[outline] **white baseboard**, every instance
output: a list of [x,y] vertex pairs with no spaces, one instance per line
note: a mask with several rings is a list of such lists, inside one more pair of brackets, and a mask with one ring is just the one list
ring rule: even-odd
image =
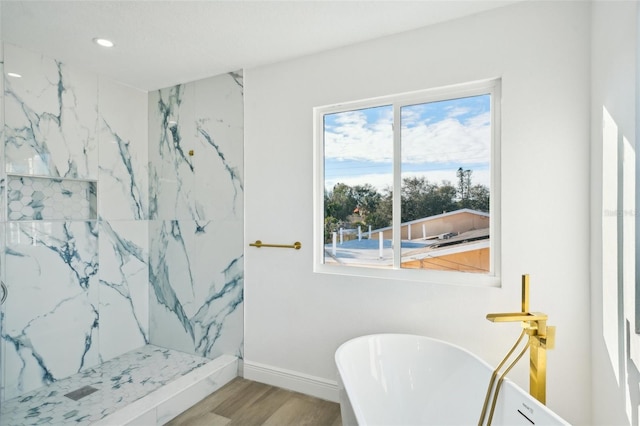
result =
[[297,372],[254,362],[244,360],[243,364],[243,377],[247,379],[298,392],[333,402],[339,402],[339,392],[337,382]]

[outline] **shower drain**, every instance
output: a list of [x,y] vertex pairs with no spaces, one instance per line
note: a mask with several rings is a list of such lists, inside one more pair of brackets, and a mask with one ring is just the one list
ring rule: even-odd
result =
[[69,398],[75,401],[77,401],[84,397],[85,397],[99,390],[95,388],[87,385],[66,394],[64,396]]

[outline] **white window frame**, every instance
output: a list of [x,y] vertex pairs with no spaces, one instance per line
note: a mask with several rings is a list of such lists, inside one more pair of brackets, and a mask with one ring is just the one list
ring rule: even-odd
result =
[[[491,79],[369,99],[317,107],[313,108],[314,146],[314,235],[313,242],[314,264],[314,272],[341,275],[435,283],[496,287],[500,286],[501,267],[500,172],[501,79]],[[379,268],[363,266],[324,264],[324,116],[330,114],[392,104],[395,124],[400,122],[400,108],[404,106],[482,95],[490,93],[491,125],[490,237],[490,272],[485,274],[451,271],[428,270],[401,268],[399,260],[402,252],[394,249],[394,268]],[[401,170],[400,139],[401,130],[397,128],[394,132],[393,185],[393,247],[400,247]]]

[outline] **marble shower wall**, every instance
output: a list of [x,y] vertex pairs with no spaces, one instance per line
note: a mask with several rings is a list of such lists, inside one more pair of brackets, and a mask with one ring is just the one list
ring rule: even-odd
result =
[[243,161],[243,82],[241,73],[231,73],[149,93],[149,126],[150,202],[149,215],[151,220],[242,221],[243,197],[242,167]]
[[[9,399],[152,342],[212,358],[222,353],[241,354],[243,333],[242,314],[242,77],[233,73],[148,94],[71,67],[43,55],[4,45],[4,70],[21,73],[22,78],[5,77],[4,103],[5,115],[1,190],[8,176],[12,183],[13,216],[4,210],[9,200],[2,192],[0,234],[3,243],[2,274],[10,296],[0,312],[2,320],[0,348],[1,400]],[[75,214],[86,211],[82,198],[94,198],[98,210],[89,208],[89,217]],[[54,191],[61,202],[51,206]]]
[[5,348],[4,375],[5,397],[8,399],[74,373],[83,368],[95,365],[100,361],[98,327],[100,320],[98,274],[98,232],[95,222],[38,222],[11,222],[7,224],[7,237],[5,277],[9,293],[4,309],[4,326],[2,341]]
[[148,172],[147,93],[135,90],[107,80],[101,79],[99,83],[99,106],[100,116],[98,122],[99,140],[100,140],[98,177],[100,192],[100,219],[112,221],[136,221],[148,219]]
[[243,328],[243,82],[241,73],[231,73],[157,91],[149,94],[149,133],[150,191],[149,195],[150,275],[151,290],[150,305],[150,343],[212,358],[224,353],[242,356]]
[[[0,159],[4,157],[4,139],[4,78],[0,78]],[[0,42],[0,71],[4,77],[5,74],[4,59],[4,46],[2,42]],[[0,200],[4,200],[5,176],[0,166]],[[4,203],[0,203],[0,220],[4,220],[5,214],[5,207]],[[2,401],[2,386],[0,383],[0,401]],[[0,349],[0,361],[2,358],[2,353]],[[0,309],[0,318],[2,318],[2,312]],[[0,271],[2,270],[2,265],[0,262]],[[0,279],[2,277],[2,273],[0,272]],[[2,260],[2,256],[0,256],[0,261]],[[4,241],[3,237],[0,241]]]
[[[117,356],[151,342],[212,358],[223,353],[241,355],[243,334],[242,159],[242,77],[238,74],[224,75],[147,94],[65,65],[61,61],[5,44],[3,65],[6,71],[21,73],[22,78],[3,78],[4,142],[0,147],[4,167],[0,175],[0,209],[1,273],[10,295],[0,311],[2,318],[0,349],[1,371],[0,400],[9,399]],[[9,202],[4,186],[8,176],[12,180],[12,216],[5,210]],[[90,198],[87,209],[82,197]]]
[[[4,369],[3,360],[5,356],[4,345],[2,338],[3,325],[4,321],[4,310],[0,304],[0,401],[4,401],[4,386],[3,373]],[[0,79],[0,159],[4,158],[4,82],[4,77]],[[4,47],[2,42],[0,42],[0,72],[3,77],[5,75],[4,58]],[[0,200],[4,200],[5,178],[3,171],[0,166]],[[5,238],[4,233],[4,226],[0,223],[0,253],[3,251]],[[4,282],[4,256],[0,254],[0,281]],[[4,202],[0,202],[0,220],[4,220],[5,214]]]
[[4,55],[6,71],[21,74],[20,78],[6,76],[5,82],[5,164],[7,173],[83,179],[96,179],[98,172],[98,151],[97,134],[98,112],[97,106],[98,94],[98,76],[68,67],[58,61],[5,44]]
[[10,45],[4,45],[4,62],[7,72],[18,72],[22,78],[5,77],[4,104],[5,109],[3,177],[11,182],[11,190],[0,204],[10,211],[1,213],[4,250],[2,275],[9,291],[3,314],[1,349],[3,398],[8,399],[70,375],[148,343],[148,266],[149,262],[148,211],[147,94],[66,65],[60,61]]
[[100,352],[103,362],[149,342],[149,245],[148,222],[148,169],[147,94],[105,79],[99,79],[98,125],[99,153],[98,185],[100,292]]

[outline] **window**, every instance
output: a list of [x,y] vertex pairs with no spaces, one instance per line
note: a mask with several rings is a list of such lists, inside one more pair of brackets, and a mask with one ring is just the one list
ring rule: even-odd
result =
[[500,81],[491,80],[343,104],[314,108],[316,154],[315,165],[315,271],[407,279],[497,285],[499,274],[499,132]]

